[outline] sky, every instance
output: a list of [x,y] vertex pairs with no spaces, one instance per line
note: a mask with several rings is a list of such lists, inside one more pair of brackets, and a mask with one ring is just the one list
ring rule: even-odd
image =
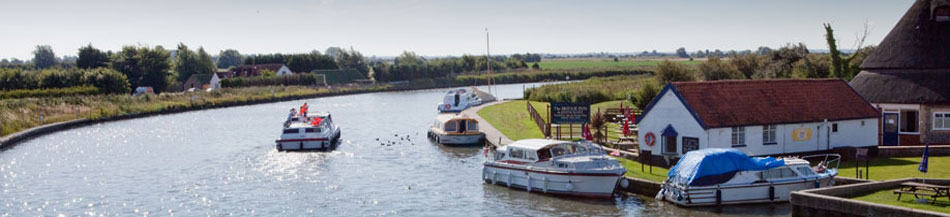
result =
[[51,45],[58,56],[76,55],[78,48],[90,44],[102,50],[118,50],[127,45],[162,46],[173,50],[179,42],[192,48],[203,47],[214,55],[224,49],[236,49],[243,54],[323,51],[330,46],[356,49],[367,56],[395,56],[407,50],[425,56],[458,56],[464,54],[484,54],[486,49],[486,28],[490,32],[491,54],[507,54],[528,52],[567,54],[601,52],[628,53],[646,51],[671,52],[682,46],[691,52],[702,49],[743,50],[762,46],[779,47],[789,43],[802,42],[812,49],[827,49],[822,23],[832,23],[841,49],[852,49],[857,34],[869,23],[870,31],[866,44],[875,45],[884,37],[912,4],[914,0],[724,0],[586,1],[536,0],[439,1],[417,0],[404,1],[280,0],[115,0],[0,0],[0,58],[31,59],[36,45]]

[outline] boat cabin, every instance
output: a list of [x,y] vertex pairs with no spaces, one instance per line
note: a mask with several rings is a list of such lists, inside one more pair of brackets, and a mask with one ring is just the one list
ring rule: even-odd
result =
[[442,114],[437,117],[432,127],[439,130],[441,134],[455,135],[466,134],[480,134],[478,126],[478,121],[475,119],[470,117],[452,114]]
[[[510,160],[516,162],[530,163],[551,161],[553,159],[559,159],[577,156],[598,155],[602,155],[605,153],[600,149],[595,147],[577,143],[552,140],[538,139],[523,140],[498,148],[495,154],[495,159],[502,160]],[[576,165],[569,162],[571,160],[563,161],[558,161],[554,166],[560,168],[565,168],[576,167]]]

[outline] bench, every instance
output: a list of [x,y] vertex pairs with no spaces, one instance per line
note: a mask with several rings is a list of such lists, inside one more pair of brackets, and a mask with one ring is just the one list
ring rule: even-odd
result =
[[922,196],[931,198],[931,204],[935,204],[936,200],[941,197],[946,197],[950,200],[950,187],[946,186],[928,184],[916,182],[904,182],[899,189],[893,191],[894,194],[898,194],[897,200],[899,201],[902,194],[912,194],[918,199]]

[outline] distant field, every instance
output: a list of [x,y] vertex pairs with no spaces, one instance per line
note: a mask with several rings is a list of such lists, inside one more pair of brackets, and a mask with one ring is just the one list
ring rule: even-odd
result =
[[[664,60],[650,60],[628,59],[621,59],[615,63],[612,59],[556,59],[554,60],[542,60],[539,64],[542,69],[561,69],[584,68],[620,68],[643,67],[650,67],[655,66]],[[702,61],[696,60],[692,61],[686,60],[671,60],[676,62],[688,65],[694,65],[699,63]]]

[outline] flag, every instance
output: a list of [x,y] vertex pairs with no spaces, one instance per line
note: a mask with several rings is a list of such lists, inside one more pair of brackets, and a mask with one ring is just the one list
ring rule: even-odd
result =
[[918,168],[919,171],[925,173],[927,172],[928,165],[929,151],[929,143],[925,144],[925,149],[924,149],[921,162]]
[[582,133],[582,137],[583,136],[585,140],[589,140],[592,141],[593,139],[593,137],[590,130],[589,125],[584,125],[584,129]]

